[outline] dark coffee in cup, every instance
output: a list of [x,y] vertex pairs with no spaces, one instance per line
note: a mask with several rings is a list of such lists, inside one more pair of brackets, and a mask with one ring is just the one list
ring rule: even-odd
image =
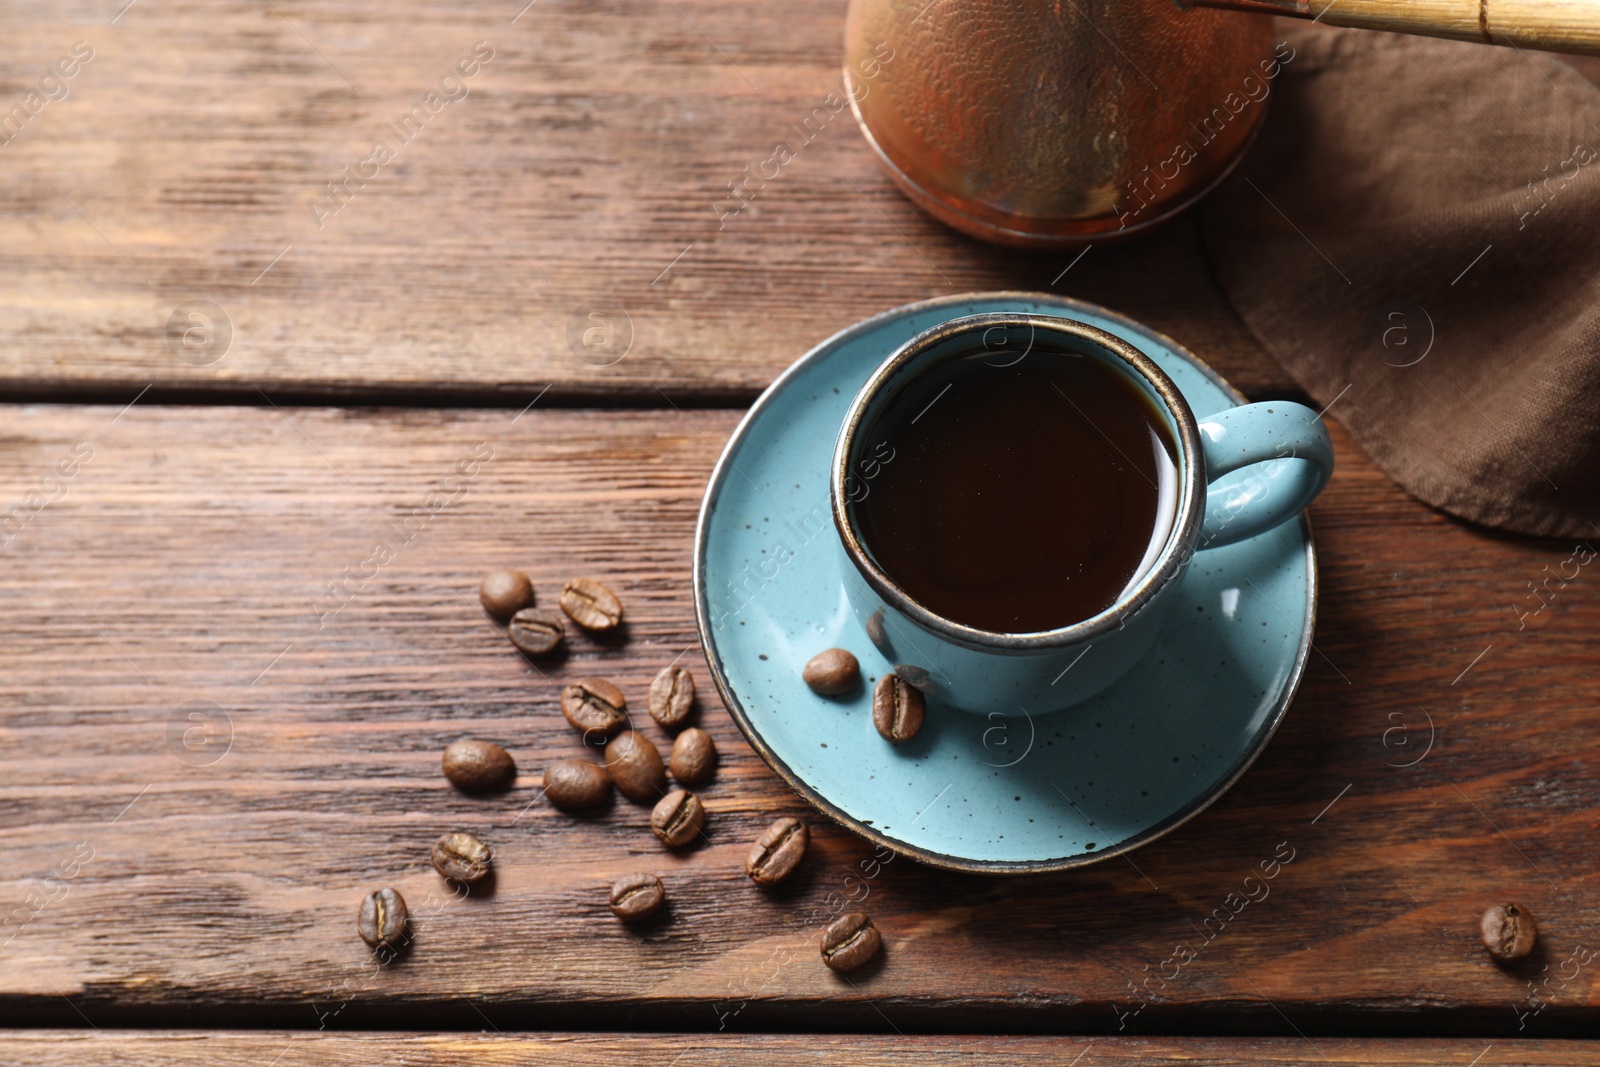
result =
[[992,633],[1017,634],[1055,630],[1090,618],[1115,605],[1159,557],[1172,532],[1180,495],[1177,444],[1157,404],[1129,374],[1104,358],[1034,343],[1024,355],[986,350],[957,352],[893,383],[863,424],[845,491],[849,513],[865,549],[890,580],[927,609],[951,621]]
[[[1160,363],[1127,338],[1076,319],[1018,311],[972,314],[935,323],[887,355],[857,391],[839,429],[829,470],[829,504],[842,556],[843,596],[866,638],[902,681],[930,698],[929,708],[949,707],[993,717],[1054,711],[1090,699],[1127,674],[1153,646],[1195,556],[1264,535],[1297,518],[1327,482],[1334,466],[1331,442],[1317,412],[1289,401],[1244,403],[1200,417]],[[1150,345],[1177,353],[1174,342],[1147,333]]]

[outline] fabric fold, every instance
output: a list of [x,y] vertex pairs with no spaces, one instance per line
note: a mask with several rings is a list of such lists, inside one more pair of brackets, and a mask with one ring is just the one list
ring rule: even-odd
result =
[[1248,326],[1307,392],[1345,425],[1378,466],[1416,498],[1465,520],[1527,534],[1573,537],[1600,535],[1600,91],[1559,59],[1540,53],[1311,25],[1284,30],[1297,54],[1278,79],[1262,134],[1237,171],[1203,208],[1207,245],[1222,285]]

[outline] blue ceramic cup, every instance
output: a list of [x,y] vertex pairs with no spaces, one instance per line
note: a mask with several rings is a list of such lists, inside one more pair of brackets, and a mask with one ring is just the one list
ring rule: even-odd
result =
[[[839,545],[848,563],[842,567],[849,604],[873,643],[901,677],[941,703],[982,714],[1034,714],[1066,707],[1093,696],[1128,671],[1153,644],[1172,597],[1195,553],[1242,541],[1294,518],[1318,495],[1333,471],[1333,453],[1326,429],[1315,412],[1298,403],[1275,401],[1245,405],[1198,418],[1170,378],[1151,359],[1123,339],[1076,320],[1042,315],[999,313],[955,318],[919,334],[891,355],[856,394],[837,439],[830,480],[830,502]],[[1178,454],[1178,500],[1166,544],[1111,608],[1050,632],[992,633],[943,617],[914,600],[877,564],[856,531],[851,506],[879,462],[864,439],[868,428],[908,382],[944,360],[979,359],[1004,367],[1036,348],[1102,360],[1147,394],[1165,421]]]

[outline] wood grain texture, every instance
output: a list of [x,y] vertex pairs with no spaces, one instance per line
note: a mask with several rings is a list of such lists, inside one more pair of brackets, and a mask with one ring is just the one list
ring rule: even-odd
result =
[[1586,0],[1373,0],[1309,0],[1305,17],[1315,17],[1330,25],[1379,30],[1593,56],[1600,53],[1600,7]]
[[0,1067],[119,1064],[131,1067],[183,1064],[260,1067],[277,1055],[294,1067],[373,1063],[475,1067],[482,1065],[624,1067],[682,1062],[700,1067],[741,1067],[754,1061],[778,1067],[820,1067],[833,1064],[890,1067],[956,1064],[979,1067],[1025,1064],[1058,1067],[1173,1064],[1188,1067],[1326,1067],[1329,1063],[1369,1067],[1460,1067],[1488,1050],[1496,1067],[1587,1065],[1594,1063],[1593,1045],[1574,1041],[1498,1041],[1488,1047],[1476,1040],[1362,1039],[1137,1038],[900,1037],[890,1039],[833,1035],[532,1035],[314,1034],[274,1031],[232,1033],[36,1031],[6,1034],[0,1041]]
[[[654,673],[681,655],[714,705],[694,631],[689,591],[691,527],[709,470],[736,412],[466,411],[159,408],[29,406],[0,411],[0,501],[54,500],[9,532],[0,579],[0,818],[8,862],[0,873],[0,1019],[34,1025],[381,1027],[540,1027],[930,1030],[1005,1028],[1139,1034],[1247,1029],[1261,1036],[1363,1030],[1560,1037],[1600,1023],[1589,952],[1600,945],[1594,871],[1600,691],[1591,649],[1600,614],[1594,567],[1572,563],[1574,546],[1483,535],[1406,499],[1335,428],[1340,470],[1313,511],[1322,563],[1322,616],[1307,679],[1278,736],[1233,792],[1181,830],[1135,854],[1070,874],[1019,880],[936,874],[900,858],[874,869],[867,845],[819,819],[805,872],[773,893],[757,891],[739,869],[746,845],[772,817],[805,809],[748,750],[720,706],[702,709],[724,761],[706,797],[710,843],[681,855],[661,852],[636,805],[573,819],[537,799],[541,767],[582,747],[557,710],[560,684],[581,675],[609,676],[639,705]],[[566,577],[588,573],[609,581],[627,603],[626,634],[611,643],[576,637],[567,659],[536,668],[517,656],[475,603],[477,577],[503,564],[525,568],[547,606]],[[815,921],[862,897],[886,937],[884,962],[846,982],[819,964]],[[510,795],[475,799],[453,792],[437,769],[442,745],[463,734],[505,742],[522,770]],[[392,968],[376,969],[352,927],[363,891],[396,885],[419,913],[413,950]],[[494,892],[455,902],[427,865],[427,844],[450,828],[477,832],[497,849]],[[1476,915],[1503,897],[1523,902],[1540,920],[1541,953],[1503,971],[1477,945]],[[606,913],[605,887],[641,865],[666,877],[673,902],[664,922],[629,932]],[[1244,878],[1285,845],[1294,853],[1263,900],[1243,906]],[[1559,572],[1536,616],[1528,584]],[[56,482],[48,472],[87,446],[89,458]],[[1214,941],[1199,929],[1219,908],[1231,916]],[[370,565],[378,539],[397,543],[393,560]],[[327,585],[349,574],[340,611]]]
[[[1040,289],[1105,303],[1173,334],[1251,393],[1289,389],[1289,379],[1264,356],[1211,277],[1192,219],[1123,249],[1097,246],[1068,272],[1073,256],[1028,256],[967,240],[926,217],[893,189],[848,114],[824,103],[840,85],[844,2],[772,6],[717,0],[540,0],[516,17],[525,0],[466,6],[429,0],[372,5],[341,0],[136,4],[111,24],[119,4],[0,5],[8,34],[0,52],[0,120],[81,40],[95,55],[52,91],[0,147],[0,333],[0,396],[124,401],[151,385],[150,401],[172,396],[325,398],[521,405],[549,385],[549,400],[590,397],[745,402],[802,352],[854,321],[909,301],[972,290]],[[403,146],[392,130],[481,41],[494,56]],[[216,304],[231,327],[227,351],[202,321],[183,359],[169,345],[168,318],[194,300]],[[569,340],[594,324],[578,312],[594,303],[621,306],[611,347],[592,352]],[[355,176],[327,215],[328,183]],[[796,154],[776,172],[769,163],[780,141]],[[379,141],[396,156],[364,167]],[[629,322],[632,347],[614,363]]]
[[[343,0],[121,5],[77,0],[53,5],[5,4],[0,63],[0,245],[0,397],[45,399],[218,398],[247,402],[342,399],[520,405],[549,387],[548,403],[588,398],[744,402],[805,349],[856,320],[904,302],[968,290],[1039,288],[1105,304],[1173,335],[1255,397],[1294,389],[1233,311],[1211,274],[1192,217],[1124,247],[1097,245],[1082,258],[1027,255],[971,241],[930,220],[892,188],[847,114],[827,111],[826,96],[838,88],[844,2],[771,7],[720,0],[550,0],[472,6],[415,0],[372,6]],[[439,80],[481,40],[495,55],[403,146],[390,128],[439,89]],[[168,323],[196,300],[220,307],[230,339],[195,319],[197,350],[175,349]],[[593,306],[621,307],[609,349],[576,348]],[[81,40],[94,54],[67,79],[51,73]],[[770,181],[760,175],[780,141],[797,153]],[[363,167],[381,140],[395,158]],[[331,213],[328,186],[352,175]]]

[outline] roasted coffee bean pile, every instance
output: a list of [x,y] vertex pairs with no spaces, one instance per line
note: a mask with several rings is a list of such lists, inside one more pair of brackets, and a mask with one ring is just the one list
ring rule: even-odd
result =
[[[649,687],[646,706],[655,725],[675,736],[666,762],[655,742],[635,728],[625,693],[609,679],[580,677],[560,690],[562,717],[579,733],[584,747],[604,749],[604,764],[580,756],[554,761],[543,772],[543,795],[556,809],[573,814],[593,811],[611,804],[614,790],[636,804],[650,805],[649,828],[665,848],[684,849],[706,837],[707,807],[695,790],[709,784],[719,763],[712,735],[693,725],[696,686],[689,670],[675,662],[662,670]],[[559,613],[536,608],[534,586],[524,573],[506,570],[485,576],[479,594],[484,611],[503,625],[514,648],[530,657],[548,656],[563,646],[570,623],[592,634],[612,631],[622,622],[624,605],[612,590],[594,578],[577,578],[565,584],[558,599]],[[515,758],[498,743],[467,737],[447,744],[441,761],[444,777],[465,794],[489,794],[512,789],[518,776]],[[802,820],[785,816],[768,827],[750,847],[744,871],[757,886],[770,887],[791,876],[801,863],[809,843],[809,831]],[[386,963],[395,958],[410,939],[406,901],[391,887],[368,893],[359,906],[358,933]],[[459,831],[444,834],[431,845],[430,862],[441,877],[466,890],[491,875],[493,849],[473,834]],[[836,971],[856,967],[876,954],[882,940],[865,915],[853,913],[830,926],[820,945],[823,961]],[[608,907],[622,923],[640,923],[662,912],[668,889],[655,873],[638,872],[624,876],[608,889]],[[904,689],[891,692],[886,706],[889,728],[910,736],[921,722],[920,692],[914,709]],[[827,684],[841,694],[859,686],[859,668],[851,654],[833,649],[834,657],[822,665]],[[678,787],[668,786],[668,770]]]

